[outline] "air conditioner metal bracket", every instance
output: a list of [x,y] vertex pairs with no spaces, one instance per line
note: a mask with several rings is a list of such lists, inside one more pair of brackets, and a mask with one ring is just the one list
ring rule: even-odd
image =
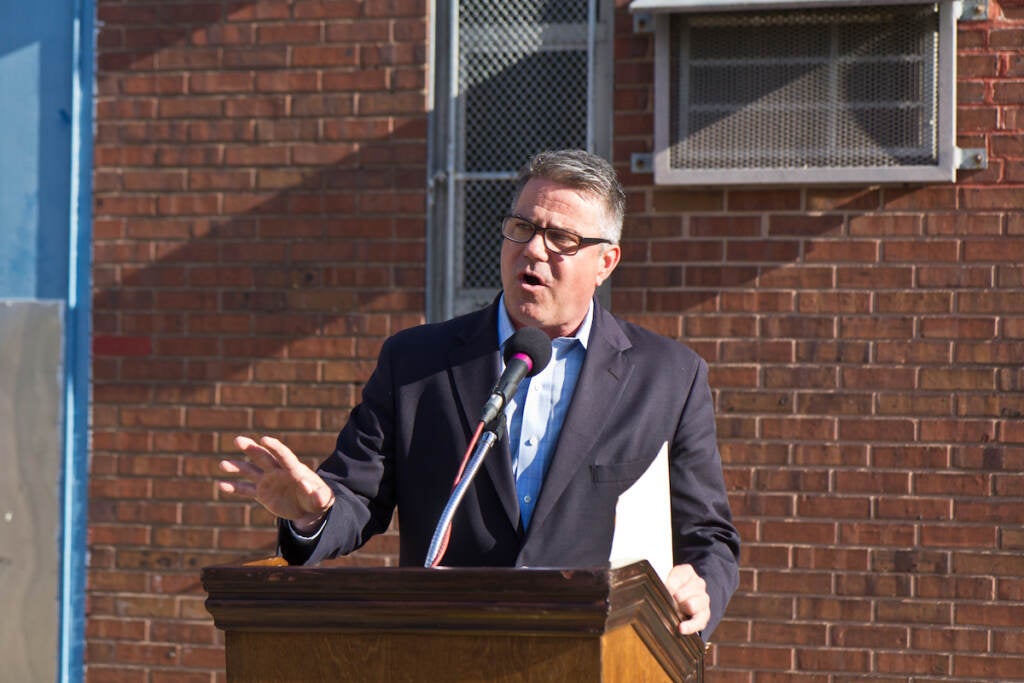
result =
[[989,19],[988,0],[959,0],[960,10],[958,17],[958,21],[983,21]]
[[985,148],[956,148],[956,167],[961,170],[979,170],[988,168],[988,163],[987,152]]

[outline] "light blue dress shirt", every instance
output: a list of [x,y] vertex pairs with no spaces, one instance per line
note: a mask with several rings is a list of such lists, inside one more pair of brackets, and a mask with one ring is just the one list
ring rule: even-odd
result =
[[[505,415],[508,423],[513,472],[515,477],[520,511],[524,529],[528,526],[575,389],[585,356],[593,317],[593,302],[574,336],[558,338],[552,341],[552,357],[546,368],[536,375],[523,381],[514,397],[506,404]],[[507,313],[503,295],[499,305],[498,326],[499,343],[503,345],[514,332],[514,327]]]

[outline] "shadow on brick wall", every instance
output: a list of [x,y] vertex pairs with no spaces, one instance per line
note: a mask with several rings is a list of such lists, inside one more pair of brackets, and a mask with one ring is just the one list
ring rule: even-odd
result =
[[[90,478],[90,597],[97,620],[147,609],[171,594],[182,601],[155,618],[175,620],[205,619],[196,570],[205,565],[273,552],[272,518],[256,507],[216,492],[217,460],[231,451],[234,434],[278,434],[312,465],[327,454],[372,367],[381,343],[391,332],[423,321],[426,243],[426,127],[423,42],[413,18],[321,21],[316,12],[363,10],[348,3],[257,4],[212,5],[115,5],[101,2],[95,147],[92,454]],[[391,534],[375,539],[352,563],[393,564],[398,548]],[[370,44],[384,28],[389,43]]]

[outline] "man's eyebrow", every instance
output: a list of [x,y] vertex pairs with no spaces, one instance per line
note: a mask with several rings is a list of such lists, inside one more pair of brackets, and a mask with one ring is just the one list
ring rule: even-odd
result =
[[544,228],[545,230],[550,229],[556,230],[572,234],[578,237],[582,237],[582,235],[573,229],[565,228],[560,226],[550,225],[543,226],[537,221],[523,216],[517,213],[512,213],[511,216],[522,220],[535,226]]

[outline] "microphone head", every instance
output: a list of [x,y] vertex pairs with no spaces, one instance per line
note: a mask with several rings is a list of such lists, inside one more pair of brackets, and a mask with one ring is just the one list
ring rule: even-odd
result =
[[509,339],[505,345],[503,356],[506,364],[516,355],[521,355],[527,357],[531,364],[531,368],[527,376],[533,376],[542,371],[549,362],[552,354],[551,341],[547,334],[537,328],[525,327],[516,331]]

